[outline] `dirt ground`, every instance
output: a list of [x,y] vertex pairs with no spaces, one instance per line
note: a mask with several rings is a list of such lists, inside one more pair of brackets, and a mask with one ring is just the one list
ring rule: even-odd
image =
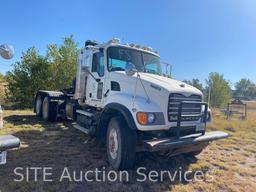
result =
[[[46,123],[35,117],[33,113],[29,110],[18,110],[14,111],[5,111],[5,122],[4,129],[0,130],[0,134],[13,134],[21,139],[22,143],[21,148],[17,150],[8,151],[7,158],[9,162],[5,165],[0,166],[0,192],[18,191],[119,191],[215,191],[255,191],[256,185],[256,112],[250,110],[248,119],[243,121],[235,118],[227,121],[219,110],[214,111],[214,121],[208,126],[207,130],[223,130],[229,133],[231,137],[227,139],[213,142],[199,155],[195,157],[184,155],[173,157],[151,153],[139,153],[133,170],[128,170],[129,180],[124,178],[114,182],[107,180],[103,182],[103,175],[98,176],[102,181],[95,181],[96,176],[92,174],[89,177],[93,182],[85,181],[79,182],[64,180],[59,180],[65,166],[71,174],[72,171],[85,171],[98,169],[107,172],[111,171],[106,159],[105,147],[98,144],[92,139],[75,129],[73,127],[71,122]],[[190,171],[188,177],[192,180],[188,182],[183,178],[172,181],[168,175],[164,175],[162,179],[151,181],[147,179],[143,182],[139,182],[137,172],[139,167],[144,167],[144,174],[149,173],[154,169],[158,174],[162,171],[169,171],[171,174],[178,170],[185,171]],[[34,173],[25,174],[25,169],[32,167],[50,167],[51,176],[52,182],[43,182],[43,173],[39,171],[37,181],[33,181]],[[16,167],[21,167],[18,172],[29,177],[27,183],[26,178],[20,182],[13,180],[21,178],[14,171]],[[201,170],[205,174],[200,177],[201,181],[195,180],[194,173]]]

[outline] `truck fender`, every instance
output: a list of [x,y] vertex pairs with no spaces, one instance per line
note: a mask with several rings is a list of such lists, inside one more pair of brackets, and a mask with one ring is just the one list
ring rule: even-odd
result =
[[100,143],[104,144],[106,140],[106,138],[108,123],[113,116],[121,114],[126,122],[129,128],[136,131],[137,127],[134,121],[133,117],[131,113],[125,106],[118,103],[108,103],[103,109],[100,114],[100,116],[98,120],[98,125],[96,129],[96,138]]
[[135,123],[134,119],[131,113],[128,108],[123,105],[118,103],[110,103],[106,105],[103,110],[101,114],[101,115],[100,119],[103,120],[106,115],[108,116],[110,111],[110,113],[113,112],[117,112],[121,114],[125,120],[127,124],[130,129],[135,130],[137,129],[137,127]]

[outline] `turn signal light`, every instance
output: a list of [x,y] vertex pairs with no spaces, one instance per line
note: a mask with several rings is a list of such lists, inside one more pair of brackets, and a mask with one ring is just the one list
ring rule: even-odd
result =
[[147,124],[147,114],[142,112],[138,112],[137,115],[137,120],[140,124],[145,125]]

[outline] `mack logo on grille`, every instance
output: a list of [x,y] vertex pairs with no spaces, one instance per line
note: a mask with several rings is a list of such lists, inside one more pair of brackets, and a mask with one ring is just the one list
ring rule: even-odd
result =
[[[200,118],[199,117],[189,116],[185,116],[187,117],[181,117],[181,121],[196,121]],[[175,115],[172,115],[168,118],[170,118],[170,121],[177,121],[178,120],[178,116],[177,115],[173,116]]]

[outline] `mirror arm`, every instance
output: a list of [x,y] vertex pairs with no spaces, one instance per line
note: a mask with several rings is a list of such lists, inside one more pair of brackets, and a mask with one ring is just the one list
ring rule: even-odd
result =
[[95,78],[95,77],[86,67],[86,71],[89,73],[90,77],[91,75],[92,77],[96,82],[100,82],[100,79]]

